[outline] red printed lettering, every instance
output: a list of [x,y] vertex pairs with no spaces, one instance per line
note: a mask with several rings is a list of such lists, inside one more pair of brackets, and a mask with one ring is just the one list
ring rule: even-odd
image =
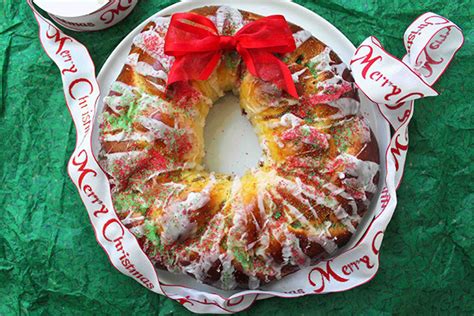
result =
[[372,66],[378,61],[382,61],[382,56],[380,56],[372,57],[373,51],[372,47],[371,47],[367,45],[361,45],[356,51],[354,56],[357,56],[360,51],[364,48],[368,48],[368,50],[367,54],[357,58],[353,58],[350,63],[351,65],[355,63],[356,62],[361,60],[360,65],[365,65],[363,70],[362,70],[361,74],[364,79],[366,79],[367,73]]
[[[64,35],[65,36],[61,37],[61,32],[56,28],[51,25],[50,25],[47,32],[46,33],[46,37],[49,39],[54,39],[54,43],[55,42],[59,43],[56,53],[57,56],[62,50],[67,40],[68,41],[73,42],[71,38]],[[52,34],[49,33],[51,30],[55,32]]]
[[315,289],[314,292],[319,293],[323,291],[325,287],[325,281],[326,281],[330,282],[332,278],[337,281],[341,282],[345,282],[349,280],[347,279],[342,277],[335,273],[333,269],[331,268],[330,264],[333,260],[328,260],[326,266],[326,270],[323,269],[319,267],[316,267],[312,269],[308,276],[309,282],[312,286],[317,286],[317,284],[313,279],[313,272],[319,272],[319,274],[321,278],[321,282],[320,286]]
[[[73,166],[78,166],[78,170],[80,173],[78,181],[79,188],[83,189],[82,184],[83,181],[86,175],[90,173],[95,177],[98,174],[92,169],[86,168],[86,166],[88,162],[88,156],[87,152],[83,149],[77,155],[73,157],[72,162]],[[77,160],[80,159],[82,160]]]
[[109,212],[108,208],[103,204],[102,204],[100,209],[95,211],[94,211],[93,215],[95,216],[93,217],[98,217],[99,214],[105,214]]
[[[119,242],[124,235],[125,231],[122,225],[117,218],[112,218],[105,223],[102,230],[102,234],[105,240],[109,241],[110,242],[115,242],[119,239]],[[116,229],[118,226],[119,230]]]
[[86,84],[88,86],[89,90],[88,94],[90,94],[93,92],[94,88],[92,84],[89,79],[84,78],[80,78],[71,82],[68,89],[70,97],[75,100],[77,98],[73,92],[73,91],[76,87],[78,85],[82,83],[82,84]]
[[403,145],[399,143],[399,141],[398,140],[400,135],[397,135],[395,141],[395,147],[390,148],[390,152],[391,152],[395,162],[395,167],[398,172],[399,168],[399,164],[397,156],[400,156],[401,154],[400,150],[401,151],[407,151],[408,147],[408,144]]

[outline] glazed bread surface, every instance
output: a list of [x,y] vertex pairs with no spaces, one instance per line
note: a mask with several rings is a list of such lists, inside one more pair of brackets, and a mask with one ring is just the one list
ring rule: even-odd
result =
[[[166,89],[167,76],[174,59],[165,54],[163,48],[169,17],[154,17],[134,39],[127,61],[104,101],[105,107],[100,120],[100,163],[110,178],[115,209],[122,221],[138,239],[141,246],[157,268],[191,276],[202,282],[224,289],[240,287],[253,289],[331,256],[349,241],[366,213],[377,186],[379,156],[377,143],[366,119],[361,115],[358,95],[349,69],[332,50],[308,32],[290,23],[297,48],[294,52],[279,57],[288,65],[300,97],[296,100],[272,84],[250,75],[236,51],[226,51],[216,69],[208,80],[177,83]],[[260,165],[241,176],[214,173],[203,168],[204,145],[203,130],[209,108],[228,91],[239,96],[242,110],[254,126],[264,153]],[[232,35],[247,23],[260,19],[259,15],[227,7],[203,7],[193,11],[211,19],[221,35]]]

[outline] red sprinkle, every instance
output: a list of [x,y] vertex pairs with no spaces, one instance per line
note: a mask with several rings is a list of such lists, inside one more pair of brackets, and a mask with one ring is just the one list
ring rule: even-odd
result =
[[192,149],[192,145],[190,141],[188,136],[185,134],[182,135],[176,138],[176,142],[177,150],[178,157],[181,158]]
[[159,50],[163,45],[159,36],[150,34],[144,34],[143,38],[144,44],[147,50],[154,52],[158,52]]
[[172,98],[176,105],[180,108],[185,109],[189,109],[194,105],[200,100],[202,96],[200,92],[189,84],[188,82],[180,82],[173,83],[173,93]]
[[329,86],[327,87],[317,94],[313,94],[308,97],[306,101],[313,105],[325,103],[329,103],[330,102],[338,99],[345,93],[352,90],[352,86],[348,83],[344,82],[342,85],[335,87],[337,86]]
[[314,145],[322,149],[327,149],[329,146],[327,135],[310,126],[301,126],[301,125],[292,128],[282,133],[281,138],[284,141],[293,141],[298,139],[307,144]]

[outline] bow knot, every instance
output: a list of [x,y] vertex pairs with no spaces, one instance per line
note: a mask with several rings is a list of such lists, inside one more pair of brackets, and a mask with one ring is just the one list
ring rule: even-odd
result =
[[220,36],[214,23],[206,17],[193,13],[177,13],[172,16],[165,40],[164,50],[167,55],[176,57],[168,75],[168,85],[178,81],[195,80],[207,80],[217,66],[224,51],[237,50],[250,73],[260,79],[274,83],[277,87],[286,91],[293,97],[298,98],[295,86],[288,66],[275,55],[289,53],[296,49],[295,41],[292,33],[284,17],[280,15],[268,16],[244,25],[234,36]]
[[219,47],[223,50],[231,50],[235,49],[237,45],[237,41],[235,37],[233,36],[220,36],[219,39]]

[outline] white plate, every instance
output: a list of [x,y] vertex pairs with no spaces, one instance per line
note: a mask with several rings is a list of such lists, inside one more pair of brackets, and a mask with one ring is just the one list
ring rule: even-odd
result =
[[[258,144],[255,133],[246,118],[242,115],[236,98],[230,97],[225,97],[214,106],[206,123],[205,140],[207,153],[205,163],[213,171],[241,174],[247,169],[256,166],[262,152]],[[263,15],[282,14],[289,21],[309,31],[317,38],[333,49],[347,65],[355,50],[354,45],[335,27],[317,14],[297,4],[283,0],[242,0],[238,1],[226,0],[194,0],[181,2],[168,7],[154,15],[168,15],[178,12],[188,11],[195,8],[208,5],[226,5]],[[133,39],[149,21],[151,16],[128,34],[111,54],[105,63],[98,76],[98,80],[103,96],[107,94],[110,87],[119,74],[129,52]],[[388,124],[381,115],[376,105],[360,93],[362,114],[367,118],[379,144],[379,149],[387,148],[390,138],[390,132]],[[164,283],[179,284],[186,284],[190,287],[208,292],[218,293],[223,296],[228,296],[236,291],[222,291],[199,283],[189,276],[182,276],[160,271],[160,278]],[[357,234],[344,249],[352,246],[362,235],[374,215],[372,206],[359,227]],[[385,179],[385,162],[384,151],[380,149],[380,179]],[[93,135],[93,147],[96,154],[99,148],[97,124],[95,124]],[[103,102],[99,99],[96,115],[102,112]],[[379,192],[373,197],[374,201],[378,199]]]

